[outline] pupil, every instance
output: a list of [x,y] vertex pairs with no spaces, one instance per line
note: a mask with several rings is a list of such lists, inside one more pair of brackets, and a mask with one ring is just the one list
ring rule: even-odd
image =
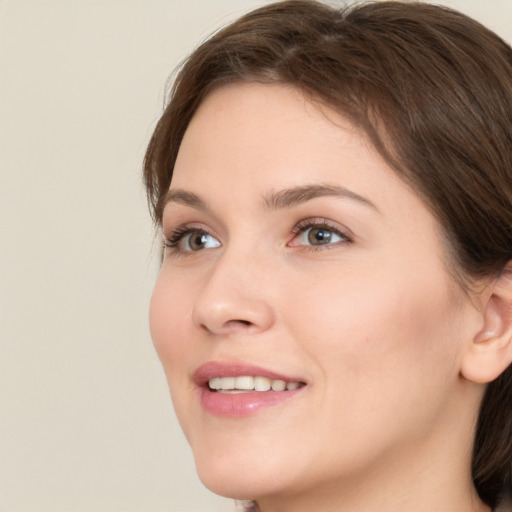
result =
[[202,234],[196,234],[195,236],[191,237],[190,244],[191,248],[194,249],[199,249],[203,247],[206,242],[206,236],[203,232]]
[[329,242],[333,234],[328,230],[324,228],[311,229],[308,237],[309,241],[312,245],[317,245],[327,243]]

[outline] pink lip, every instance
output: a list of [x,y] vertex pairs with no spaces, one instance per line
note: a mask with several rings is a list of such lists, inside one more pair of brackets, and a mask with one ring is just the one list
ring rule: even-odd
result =
[[301,379],[279,374],[258,366],[235,363],[208,362],[202,365],[194,372],[193,379],[198,388],[201,404],[205,411],[215,416],[239,418],[252,415],[262,410],[287,401],[302,391],[305,386],[299,387],[298,389],[285,391],[249,392],[237,394],[225,394],[209,390],[208,380],[214,377],[261,376],[274,380],[283,380],[287,382],[305,382]]

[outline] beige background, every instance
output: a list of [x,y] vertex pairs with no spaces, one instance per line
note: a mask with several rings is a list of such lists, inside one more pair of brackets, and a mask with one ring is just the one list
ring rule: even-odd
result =
[[[189,451],[176,423],[159,363],[152,348],[147,325],[148,300],[157,270],[150,223],[139,176],[144,149],[162,106],[165,82],[171,70],[196,43],[221,24],[251,7],[267,2],[252,0],[190,0],[184,1],[102,0],[32,1],[0,1],[0,512],[233,511],[232,502],[210,495],[196,479]],[[456,0],[446,3],[470,13],[512,41],[512,0]]]

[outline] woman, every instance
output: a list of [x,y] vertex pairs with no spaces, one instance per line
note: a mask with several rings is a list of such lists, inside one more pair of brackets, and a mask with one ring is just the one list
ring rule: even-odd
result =
[[276,3],[250,13],[213,36],[191,55],[177,77],[168,105],[152,137],[145,159],[145,181],[155,221],[162,229],[165,248],[162,266],[153,294],[150,317],[153,340],[165,371],[178,417],[193,451],[200,478],[215,493],[252,502],[261,512],[311,511],[493,511],[510,487],[512,451],[512,51],[502,40],[473,20],[445,8],[420,3],[372,2],[339,10],[314,2],[300,0]]

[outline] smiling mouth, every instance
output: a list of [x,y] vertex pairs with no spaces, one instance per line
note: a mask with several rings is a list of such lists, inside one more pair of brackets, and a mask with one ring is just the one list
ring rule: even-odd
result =
[[255,365],[233,362],[222,362],[210,361],[198,367],[194,373],[193,378],[198,390],[201,404],[204,411],[218,418],[243,418],[253,416],[267,409],[287,403],[295,397],[301,395],[308,383],[300,378],[288,376]]
[[288,382],[280,379],[272,379],[262,376],[229,376],[227,377],[213,377],[208,380],[208,388],[212,391],[228,394],[237,394],[255,392],[286,391],[292,391],[304,386],[306,383],[295,381]]

